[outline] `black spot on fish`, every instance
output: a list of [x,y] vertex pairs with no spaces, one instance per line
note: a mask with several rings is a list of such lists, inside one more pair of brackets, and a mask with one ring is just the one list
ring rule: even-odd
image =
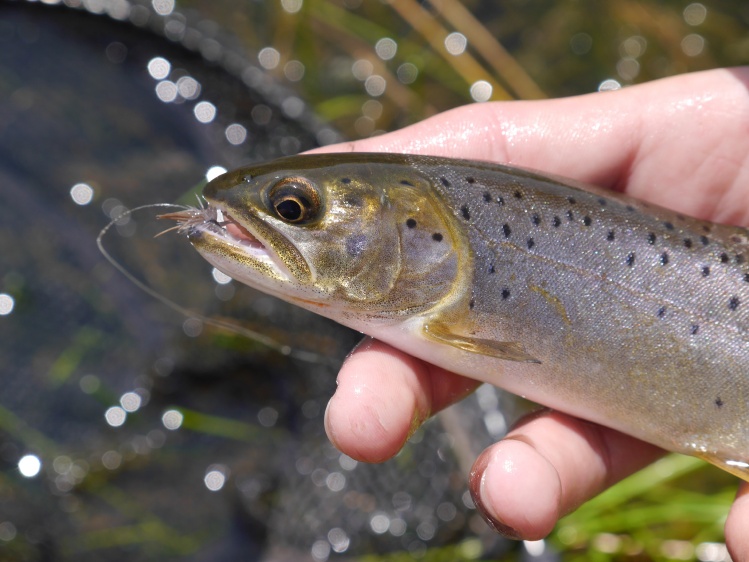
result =
[[466,177],[466,182],[470,184],[476,183],[474,178],[469,176],[470,177]]
[[445,177],[440,177],[440,180],[444,187],[450,187],[451,184],[450,183]]
[[637,210],[631,205],[627,205],[626,208],[627,211],[631,212],[635,212]]
[[475,304],[474,298],[469,301],[469,308],[472,309],[474,308]]
[[576,199],[573,197],[567,197],[568,202],[571,204],[576,204]]
[[441,242],[443,239],[443,235],[440,233],[435,233],[432,235],[432,239],[437,242]]
[[711,231],[712,230],[710,225],[708,224],[704,224],[706,225],[702,225],[702,230],[706,233],[710,233]]
[[499,196],[497,200],[497,202],[499,206],[503,206],[505,202],[503,197],[501,196]]
[[740,303],[740,299],[736,296],[733,296],[729,301],[729,309],[733,311],[734,311],[738,308]]
[[674,224],[668,221],[664,221],[666,222],[663,222],[663,226],[668,230],[674,230]]
[[402,180],[401,179],[400,184],[407,186],[414,187],[414,184],[407,180]]
[[514,191],[513,196],[517,199],[521,199],[523,198],[523,194],[519,190],[515,190],[517,191]]
[[505,238],[509,238],[512,232],[510,227],[506,222],[502,227],[503,235],[504,233]]
[[502,299],[505,300],[509,298],[510,296],[510,291],[508,288],[504,288],[503,290],[502,288],[501,295]]
[[683,240],[684,247],[689,249],[692,248],[693,244],[691,239],[687,238]]
[[606,206],[607,204],[607,200],[603,198],[600,198],[599,197],[598,202],[601,206]]
[[626,258],[626,262],[627,266],[631,267],[634,265],[635,259],[635,253],[631,251]]
[[572,211],[570,210],[569,209],[566,213],[566,215],[569,221],[573,221],[574,219],[574,215]]
[[557,228],[558,227],[561,225],[561,221],[559,217],[554,215],[552,223],[553,227]]
[[679,220],[683,221],[687,219],[686,218],[685,216],[680,214],[676,214],[676,216]]
[[669,263],[669,256],[667,252],[663,252],[660,257],[660,260],[661,264],[665,266],[666,265]]
[[719,257],[721,263],[728,263],[730,260],[729,256],[725,253],[721,253]]
[[470,220],[470,214],[469,209],[467,205],[463,205],[460,210],[462,215],[465,220]]
[[494,274],[495,272],[495,268],[494,264],[492,264],[489,269],[489,274]]
[[606,237],[608,241],[614,241],[615,239],[615,232],[612,230],[611,230],[607,232],[607,237]]
[[352,179],[345,177],[340,179],[341,183],[346,184],[350,184]]
[[699,329],[699,325],[695,324],[693,324],[690,329],[690,333],[691,335],[695,335],[698,333]]
[[527,245],[528,249],[532,249],[535,245],[533,238],[529,238],[527,241]]
[[720,408],[724,405],[724,401],[718,396],[715,400],[714,402],[717,407]]
[[650,245],[654,245],[656,241],[656,235],[652,232],[648,234],[647,238],[648,242]]
[[592,219],[588,216],[587,215],[583,217],[583,224],[586,226],[590,226],[592,222]]
[[412,218],[408,218],[406,222],[406,226],[410,229],[415,228],[417,224],[416,220]]
[[484,191],[483,196],[484,201],[488,203],[491,202],[492,198],[490,193],[489,192],[485,192]]
[[744,276],[744,281],[748,283],[749,283],[749,273],[745,273]]
[[537,214],[533,214],[531,218],[532,225],[539,226],[541,222],[541,219],[539,215]]
[[736,235],[732,235],[730,238],[730,240],[734,243],[741,243],[742,241],[741,237],[740,237]]
[[701,243],[705,246],[709,245],[710,241],[708,237],[703,235],[701,235],[700,238]]
[[742,264],[744,261],[744,256],[740,254],[737,254],[734,258],[734,262],[737,264]]
[[703,277],[708,277],[710,274],[710,270],[709,266],[703,266],[702,269],[702,273]]
[[657,312],[657,314],[659,318],[663,318],[664,317],[666,312],[666,308],[664,307],[660,307]]

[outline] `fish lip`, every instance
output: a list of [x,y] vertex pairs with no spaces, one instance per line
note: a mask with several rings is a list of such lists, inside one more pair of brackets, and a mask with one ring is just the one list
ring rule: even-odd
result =
[[[188,229],[188,238],[197,238],[201,236],[207,234],[229,245],[236,251],[250,259],[271,266],[282,281],[290,281],[293,277],[291,272],[269,242],[265,240],[249,222],[240,220],[227,210],[226,206],[214,201],[207,200],[203,213],[203,218],[201,222],[192,224]],[[242,238],[235,235],[228,227],[233,225],[243,234]]]

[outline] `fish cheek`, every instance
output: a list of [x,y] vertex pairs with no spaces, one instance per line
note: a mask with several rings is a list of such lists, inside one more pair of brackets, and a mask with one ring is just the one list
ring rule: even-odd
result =
[[344,242],[345,252],[346,271],[341,278],[341,285],[349,298],[358,301],[380,301],[387,298],[398,279],[401,269],[401,250],[398,243],[397,234],[393,229],[377,228],[363,233],[359,233],[348,236]]

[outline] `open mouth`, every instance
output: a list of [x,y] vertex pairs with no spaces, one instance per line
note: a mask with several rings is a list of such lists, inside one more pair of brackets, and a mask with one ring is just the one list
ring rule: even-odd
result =
[[178,212],[159,215],[158,219],[170,219],[179,222],[174,228],[179,232],[188,236],[193,242],[206,234],[224,244],[232,247],[240,253],[269,266],[284,278],[289,278],[290,274],[289,270],[276,254],[254,234],[247,228],[218,206],[210,203],[204,207],[200,208],[190,207]]

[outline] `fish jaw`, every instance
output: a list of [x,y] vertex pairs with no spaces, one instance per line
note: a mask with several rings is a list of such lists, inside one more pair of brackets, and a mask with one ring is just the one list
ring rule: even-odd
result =
[[291,271],[286,265],[272,243],[247,221],[241,221],[224,209],[220,204],[209,202],[207,207],[198,216],[194,215],[179,227],[185,232],[190,242],[205,259],[220,271],[241,282],[263,291],[278,295],[282,292],[298,292],[299,285]]

